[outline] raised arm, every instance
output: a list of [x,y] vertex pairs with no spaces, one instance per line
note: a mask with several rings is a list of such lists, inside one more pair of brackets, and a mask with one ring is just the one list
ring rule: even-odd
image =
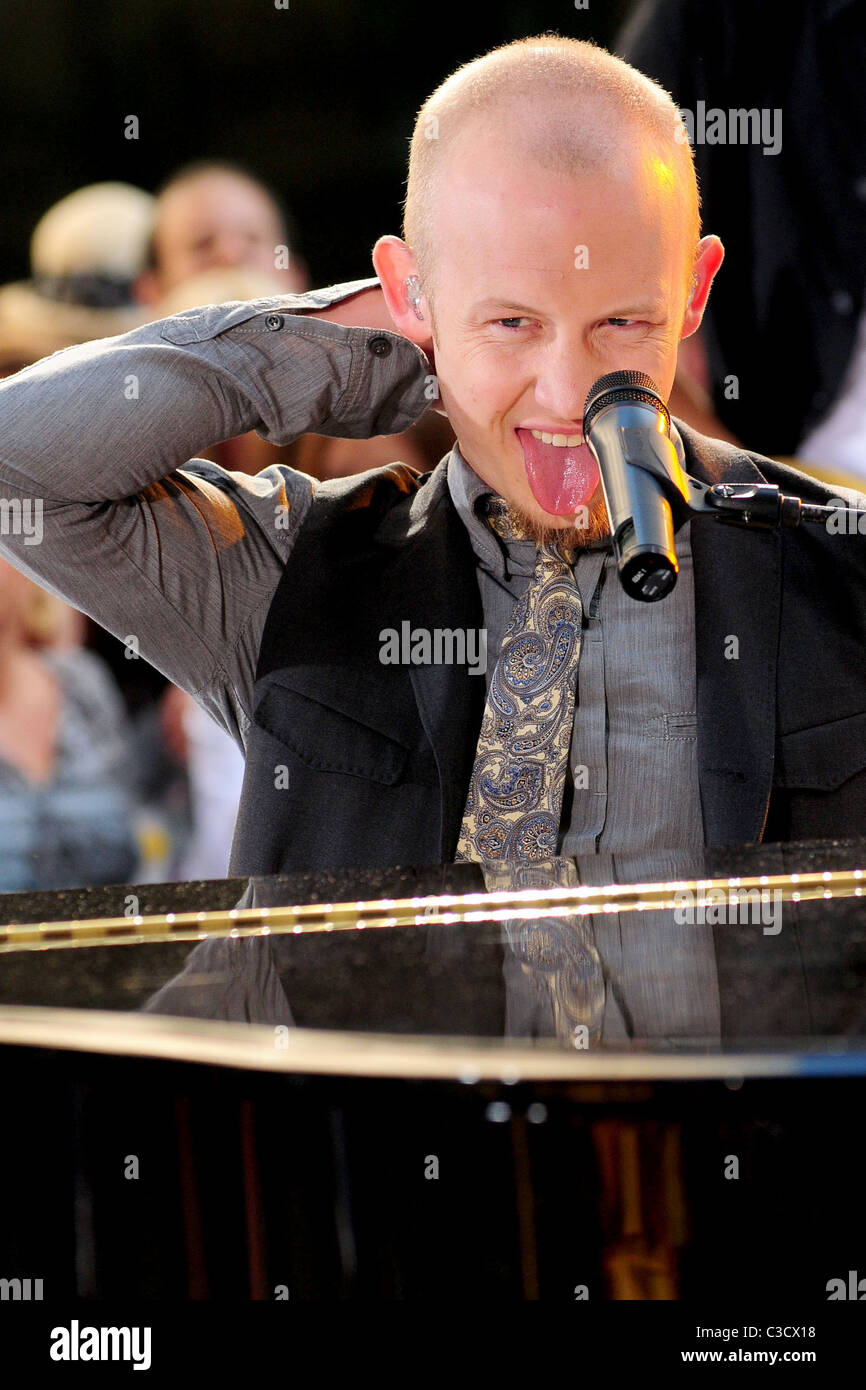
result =
[[286,443],[306,432],[358,438],[404,430],[425,411],[429,364],[420,350],[395,332],[316,319],[316,310],[331,314],[375,297],[361,292],[377,284],[369,279],[324,290],[193,310],[119,336],[64,350],[0,383],[0,551],[16,566],[84,611],[186,689],[196,694],[224,676],[248,689],[257,645],[252,634],[258,613],[265,611],[308,505],[314,481],[284,466],[271,467],[255,477],[228,472],[194,455],[253,428],[273,443]]

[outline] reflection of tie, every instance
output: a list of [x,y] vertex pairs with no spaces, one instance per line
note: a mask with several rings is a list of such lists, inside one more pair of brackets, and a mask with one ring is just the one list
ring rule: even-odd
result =
[[[503,964],[506,983],[506,1034],[510,1036],[553,1036],[575,1048],[591,1048],[602,1040],[606,989],[603,964],[597,948],[592,917],[576,913],[559,919],[505,920],[503,933],[511,951]],[[486,864],[483,869],[487,892],[578,886],[580,881],[575,861],[562,858],[530,865]]]
[[[572,735],[576,679],[581,643],[582,604],[569,564],[552,544],[538,547],[534,574],[523,597],[518,600],[502,644],[488,693],[456,856],[457,860],[536,862],[556,855],[566,771]],[[489,523],[503,539],[524,539],[501,503],[493,503]]]

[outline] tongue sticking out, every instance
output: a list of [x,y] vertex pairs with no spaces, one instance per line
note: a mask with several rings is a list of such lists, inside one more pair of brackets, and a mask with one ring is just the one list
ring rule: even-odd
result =
[[599,484],[599,473],[595,459],[588,445],[556,446],[535,438],[529,429],[520,428],[515,430],[522,448],[528,481],[535,500],[544,511],[559,516],[570,516],[575,514],[581,506],[588,506]]

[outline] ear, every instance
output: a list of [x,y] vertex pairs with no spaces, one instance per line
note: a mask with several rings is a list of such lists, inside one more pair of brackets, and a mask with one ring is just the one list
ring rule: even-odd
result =
[[[398,331],[426,351],[433,346],[432,332],[429,306],[421,284],[412,294],[405,282],[409,276],[419,276],[418,266],[411,248],[400,238],[389,234],[378,239],[373,249],[372,258],[375,271],[380,281],[389,312]],[[422,318],[417,315],[412,300],[421,297],[416,307]]]
[[723,261],[725,255],[723,244],[717,236],[710,235],[702,238],[698,246],[693,268],[695,278],[687,300],[680,337],[685,338],[696,332],[701,323],[714,279]]

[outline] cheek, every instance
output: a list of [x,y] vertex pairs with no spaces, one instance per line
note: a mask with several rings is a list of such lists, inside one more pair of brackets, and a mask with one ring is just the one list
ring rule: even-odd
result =
[[667,339],[653,346],[648,353],[646,370],[664,391],[673,381],[677,366],[678,342],[674,339]]
[[436,363],[445,402],[450,412],[459,412],[465,420],[483,428],[495,423],[512,408],[521,391],[514,363],[479,355],[441,355],[437,350]]

